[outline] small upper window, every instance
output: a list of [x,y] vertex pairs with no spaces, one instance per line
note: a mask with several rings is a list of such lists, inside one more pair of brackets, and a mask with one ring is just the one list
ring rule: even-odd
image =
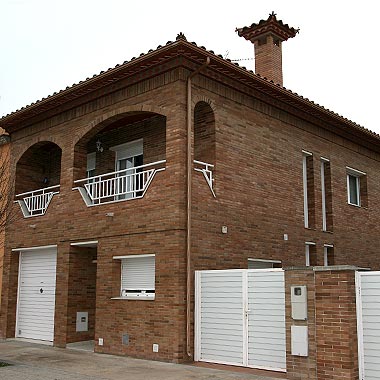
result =
[[347,182],[348,204],[360,207],[361,206],[366,206],[367,201],[366,198],[367,193],[366,178],[366,173],[347,167]]
[[348,203],[355,205],[360,206],[360,177],[357,177],[350,174],[347,175],[348,187]]

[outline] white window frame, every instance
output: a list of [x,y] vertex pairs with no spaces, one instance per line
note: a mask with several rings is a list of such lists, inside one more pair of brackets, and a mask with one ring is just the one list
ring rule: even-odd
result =
[[87,160],[86,175],[88,177],[86,178],[94,176],[90,172],[96,169],[96,152],[94,152],[92,153],[87,154]]
[[335,246],[331,244],[324,244],[324,266],[329,266],[328,261],[328,248],[332,248]]
[[[110,150],[115,152],[115,170],[116,172],[120,171],[120,162],[123,160],[133,159],[133,165],[130,169],[136,167],[135,162],[135,157],[138,156],[143,155],[143,138],[139,139],[111,147]],[[124,199],[133,198],[136,196],[136,192],[134,192],[129,194],[117,196],[116,199]],[[136,188],[136,182],[131,183],[132,190]],[[131,170],[129,173],[136,172]],[[136,176],[133,180],[136,181]],[[123,180],[127,182],[127,179]]]
[[[139,254],[141,255],[136,255],[114,256],[113,259],[116,260],[121,260],[121,266],[120,287],[120,296],[113,299],[119,299],[142,300],[155,300],[155,254]],[[141,289],[140,288],[140,292],[128,292],[128,289],[123,289],[123,282],[124,284],[123,278],[125,274],[123,270],[127,260],[132,260],[144,258],[148,258],[150,257],[154,259],[154,272],[153,287]]]
[[[346,174],[347,188],[347,200],[348,204],[358,207],[361,207],[361,203],[360,184],[360,177],[361,177],[366,175],[366,173],[355,169],[350,167],[346,167],[346,171],[347,175]],[[352,177],[356,179],[355,184],[356,182],[357,203],[352,202],[350,195],[350,177]]]
[[308,206],[308,201],[307,180],[307,158],[314,155],[312,153],[304,150],[302,150],[302,155],[303,179],[303,192],[304,212],[304,226],[305,228],[309,228],[309,222],[308,211],[309,213]]
[[305,242],[305,262],[306,266],[310,266],[310,246],[314,246],[317,244],[313,242]]
[[321,157],[321,185],[322,205],[322,229],[323,231],[327,231],[327,223],[326,204],[326,193],[325,172],[325,164],[330,162],[327,158]]
[[118,161],[136,156],[143,155],[143,138],[135,140],[129,142],[118,145],[111,147],[110,146],[110,150],[115,152],[115,170],[118,170],[117,165]]

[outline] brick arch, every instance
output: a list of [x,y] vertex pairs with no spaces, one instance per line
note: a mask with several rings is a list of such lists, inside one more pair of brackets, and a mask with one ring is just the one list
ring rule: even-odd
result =
[[193,100],[192,105],[194,109],[196,105],[201,102],[207,103],[210,106],[214,113],[216,112],[216,106],[214,101],[207,97],[203,95],[196,95]]
[[22,150],[15,150],[11,153],[14,158],[14,162],[16,166],[17,164],[24,154],[31,148],[35,145],[41,143],[52,143],[56,145],[61,151],[62,152],[63,150],[58,141],[57,142],[58,138],[54,137],[45,138],[37,137],[32,140],[28,141],[28,145],[24,144],[21,146]]
[[74,146],[84,137],[92,131],[95,134],[102,130],[103,128],[117,120],[126,116],[130,113],[139,112],[144,112],[166,116],[167,116],[166,111],[162,107],[147,105],[141,105],[137,106],[125,106],[105,113],[99,116],[87,125],[80,129],[80,134],[77,134],[73,140],[73,144]]
[[[94,149],[98,134],[106,136],[108,133],[112,133],[112,129],[117,129],[126,124],[132,124],[154,119],[165,119],[166,124],[166,112],[162,108],[148,105],[142,105],[138,106],[128,106],[119,108],[103,114],[96,118],[79,132],[80,134],[74,140],[75,145],[73,147],[74,159],[73,164],[74,172],[73,181],[83,178],[84,173],[86,172],[87,156],[88,149]],[[110,164],[111,160],[115,164],[115,153],[108,149],[106,144],[106,148],[102,154],[103,165],[98,168],[101,171],[110,172],[114,170],[114,166],[111,170]],[[162,160],[166,153],[162,157],[152,161]],[[166,141],[166,125],[164,139]],[[161,152],[156,154],[161,156]],[[88,144],[92,144],[90,148]],[[164,148],[166,147],[166,142]]]
[[61,174],[62,149],[55,141],[41,139],[30,144],[17,158],[15,162],[15,193],[21,193],[39,189],[60,184]]

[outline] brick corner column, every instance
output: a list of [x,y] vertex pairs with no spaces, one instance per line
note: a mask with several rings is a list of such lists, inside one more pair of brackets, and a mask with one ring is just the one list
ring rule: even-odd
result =
[[[358,268],[351,266],[340,266],[320,267],[297,267],[285,268],[286,321],[287,363],[287,380],[301,380],[305,379],[324,380],[357,380],[359,375],[357,329],[356,302],[355,273]],[[294,320],[292,316],[291,293],[291,286],[307,286],[307,320]],[[307,326],[308,338],[307,345],[308,351],[307,356],[292,355],[291,326]]]
[[68,242],[64,244],[58,244],[57,255],[56,280],[55,310],[54,327],[54,346],[64,348],[66,347],[67,339],[67,319],[68,307],[69,285],[70,254],[70,246]]
[[316,325],[317,347],[317,367],[318,379],[355,380],[359,377],[358,347],[357,330],[356,298],[355,277],[356,267],[342,266],[336,266],[332,267],[315,267],[315,274],[316,300]]

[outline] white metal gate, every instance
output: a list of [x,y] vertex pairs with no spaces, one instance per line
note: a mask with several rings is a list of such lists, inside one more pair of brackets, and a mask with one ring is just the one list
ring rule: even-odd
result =
[[286,371],[285,301],[284,273],[281,269],[243,270],[232,270],[196,271],[196,288],[195,295],[196,299],[195,322],[195,360],[224,364],[244,366],[279,371]]
[[374,271],[372,272],[356,272],[357,306],[358,345],[359,353],[359,368],[360,380],[380,380],[380,271]]
[[17,310],[16,337],[53,341],[54,335],[55,290],[56,286],[56,262],[57,258],[56,247],[47,249],[24,251],[20,252],[19,265],[19,280]]

